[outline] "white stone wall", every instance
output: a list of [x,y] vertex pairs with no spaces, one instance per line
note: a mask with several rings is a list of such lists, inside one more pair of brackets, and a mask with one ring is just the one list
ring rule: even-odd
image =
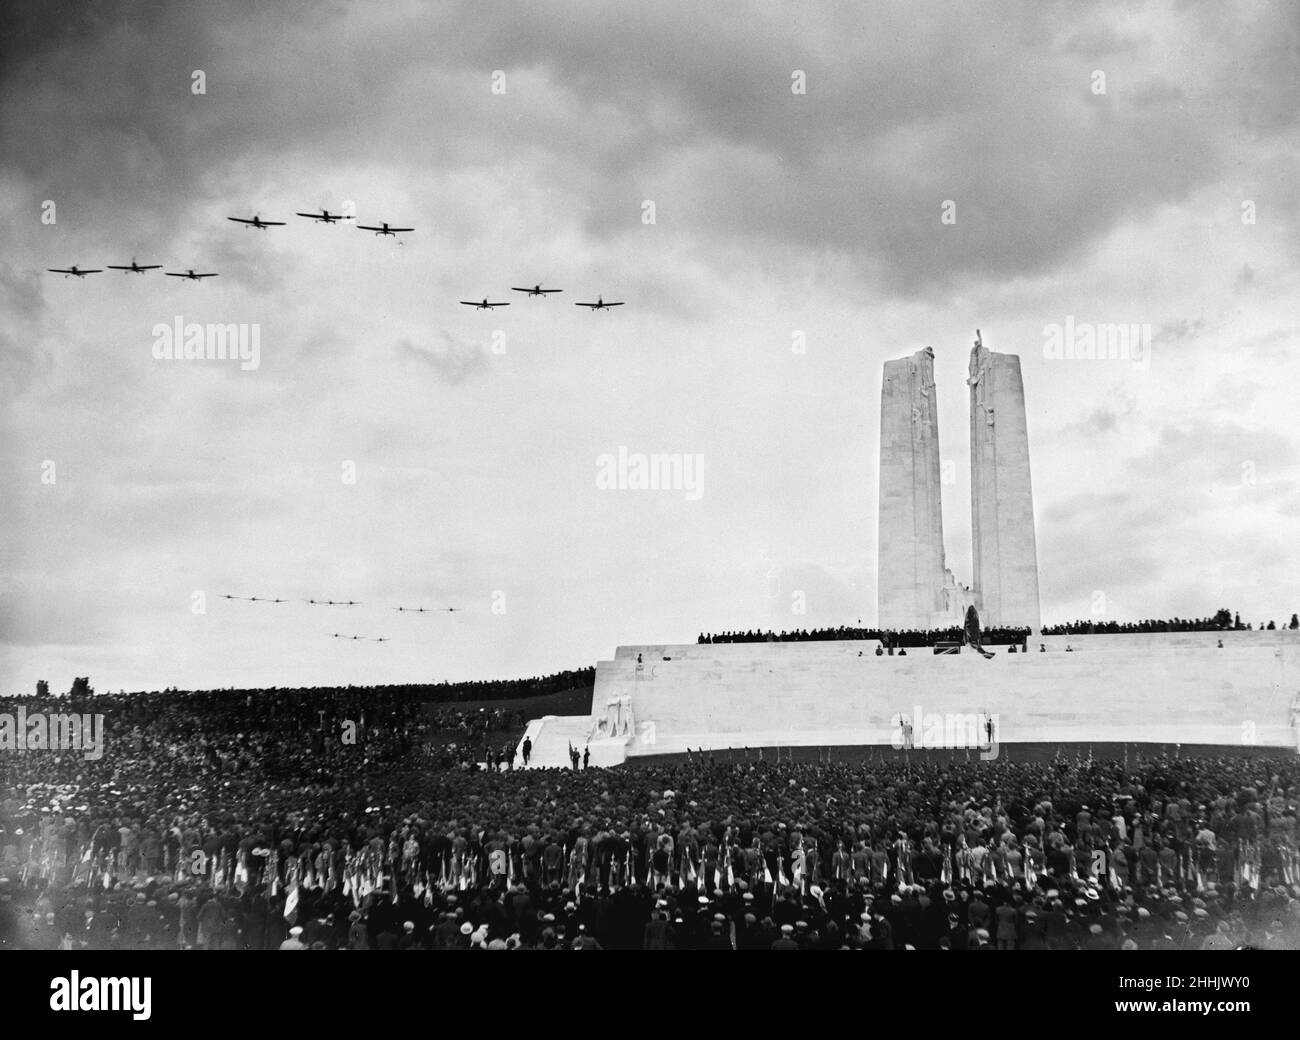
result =
[[638,730],[627,747],[630,756],[707,748],[786,745],[886,744],[895,736],[898,713],[997,714],[1001,742],[1136,742],[1296,747],[1290,708],[1300,692],[1300,642],[1273,646],[1081,648],[1075,653],[996,654],[990,661],[971,653],[941,656],[917,649],[905,657],[875,656],[873,642],[829,642],[619,647],[614,659],[597,664],[595,703],[613,696],[631,696]]

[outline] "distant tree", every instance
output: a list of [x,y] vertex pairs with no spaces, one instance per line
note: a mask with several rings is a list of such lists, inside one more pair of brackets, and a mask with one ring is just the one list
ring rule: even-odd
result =
[[1216,627],[1220,629],[1226,629],[1233,627],[1233,616],[1231,611],[1227,608],[1220,608],[1214,616],[1213,620]]
[[37,681],[37,696],[42,698],[49,697],[49,685],[47,680],[42,679]]
[[1235,618],[1234,627],[1239,630],[1243,629],[1244,627],[1241,621],[1239,612],[1235,614]]
[[88,697],[93,695],[94,691],[89,685],[89,677],[75,677],[70,693],[71,697]]
[[1293,630],[1300,629],[1300,617],[1294,612],[1290,621],[1289,628]]
[[1276,626],[1273,620],[1269,620],[1267,627],[1267,630],[1275,630]]

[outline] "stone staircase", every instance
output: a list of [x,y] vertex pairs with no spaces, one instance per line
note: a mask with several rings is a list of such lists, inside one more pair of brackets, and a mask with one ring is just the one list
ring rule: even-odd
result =
[[[568,750],[571,743],[581,753],[587,745],[588,737],[594,722],[590,716],[561,716],[550,715],[529,721],[525,734],[532,742],[529,768],[571,768]],[[515,763],[522,764],[522,738]]]

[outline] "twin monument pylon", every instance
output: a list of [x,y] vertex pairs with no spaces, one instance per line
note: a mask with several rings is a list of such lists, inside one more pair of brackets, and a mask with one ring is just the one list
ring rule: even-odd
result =
[[1041,627],[1037,559],[1024,394],[1019,356],[988,351],[982,344],[978,332],[969,363],[973,585],[961,585],[946,566],[942,525],[941,494],[942,485],[932,348],[927,347],[906,358],[885,362],[883,373],[879,479],[878,574],[878,625],[886,629],[929,629],[963,625],[968,606],[976,606],[982,627]]

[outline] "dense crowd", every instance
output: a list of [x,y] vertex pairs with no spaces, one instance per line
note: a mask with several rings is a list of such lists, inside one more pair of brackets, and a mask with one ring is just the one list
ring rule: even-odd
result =
[[[915,630],[900,630],[853,626],[786,630],[747,630],[701,633],[697,636],[697,644],[809,641],[866,640],[880,641],[886,648],[933,646],[942,643],[963,641],[964,630],[957,626],[939,629]],[[1189,619],[1176,617],[1168,619],[1147,619],[1133,622],[1087,619],[1043,626],[1041,635],[1111,634],[1201,631],[1254,630],[1255,625],[1241,622],[1240,614],[1235,614],[1224,608],[1211,617]],[[980,634],[982,645],[1020,644],[1023,649],[1031,632],[1029,628],[996,626],[982,629]],[[1300,629],[1300,615],[1293,614],[1286,628],[1293,630]],[[1279,629],[1274,621],[1260,622],[1257,628],[1262,631]]]
[[[470,701],[497,700],[538,697],[562,692],[576,687],[591,686],[594,681],[594,667],[564,671],[544,676],[508,680],[452,681],[437,683],[283,689],[233,689],[197,692],[183,691],[173,688],[141,694],[119,694],[132,697],[167,695],[207,698],[216,697],[249,697],[270,693],[281,697],[342,698],[364,703],[372,701],[385,703],[414,702],[454,703]],[[78,678],[69,694],[76,700],[91,694],[87,679]],[[43,681],[38,684],[38,696],[49,696],[48,684]]]
[[198,694],[132,699],[94,698],[93,711],[107,711],[108,749],[96,762],[67,751],[0,755],[0,943],[9,946],[335,949],[512,948],[1078,948],[1300,946],[1296,815],[1300,773],[1296,758],[1155,758],[1129,765],[1115,761],[799,763],[695,757],[686,762],[571,771],[441,768],[428,755],[429,716],[403,697],[379,697]]
[[[942,643],[961,643],[964,639],[964,630],[960,627],[920,630],[902,630],[841,626],[840,627],[776,632],[759,630],[729,631],[713,634],[700,633],[696,644],[810,641],[860,640],[880,641],[886,648],[917,647],[930,647]],[[1026,627],[999,627],[984,628],[980,634],[983,645],[1025,645],[1031,630]]]
[[[1176,617],[1168,619],[1146,619],[1134,622],[1120,622],[1111,620],[1081,619],[1066,623],[1043,626],[1042,635],[1111,634],[1209,631],[1254,630],[1254,624],[1242,622],[1240,616],[1223,607],[1212,617],[1189,619]],[[1286,628],[1293,630],[1300,629],[1300,615],[1293,614]],[[1259,630],[1275,630],[1279,627],[1271,620],[1266,623],[1261,621],[1258,626]]]

